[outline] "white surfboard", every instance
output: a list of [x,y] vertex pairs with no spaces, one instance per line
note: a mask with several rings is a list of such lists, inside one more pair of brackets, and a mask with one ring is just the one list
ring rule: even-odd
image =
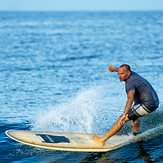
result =
[[[130,138],[129,136],[124,136],[116,135],[110,138],[105,144],[105,146],[102,146],[98,145],[92,141],[92,134],[87,134],[71,133],[43,132],[26,131],[18,130],[8,130],[7,132],[6,130],[6,135],[18,142],[28,145],[36,147],[54,150],[70,151],[83,152],[106,152],[120,147],[124,145]],[[97,136],[101,136],[103,135],[99,135]]]

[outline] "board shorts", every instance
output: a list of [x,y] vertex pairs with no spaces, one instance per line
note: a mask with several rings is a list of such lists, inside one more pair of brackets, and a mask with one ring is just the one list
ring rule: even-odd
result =
[[137,118],[142,117],[150,113],[156,109],[157,108],[148,109],[145,105],[141,104],[137,104],[137,105],[132,106],[128,112],[128,114],[127,112],[129,120],[133,120],[133,123]]

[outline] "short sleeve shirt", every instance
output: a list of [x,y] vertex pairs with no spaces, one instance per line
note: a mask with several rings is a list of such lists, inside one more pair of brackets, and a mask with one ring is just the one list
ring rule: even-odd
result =
[[132,71],[131,73],[132,73],[130,77],[126,80],[125,88],[126,90],[127,95],[129,91],[134,90],[135,90],[134,101],[135,106],[136,104],[140,104],[141,103],[145,105],[149,108],[155,107],[157,108],[159,104],[159,100],[157,95],[154,89],[147,80],[146,80],[136,73]]

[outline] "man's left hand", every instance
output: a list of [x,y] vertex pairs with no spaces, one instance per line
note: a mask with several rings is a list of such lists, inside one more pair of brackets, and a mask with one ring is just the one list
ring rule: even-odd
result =
[[119,125],[120,126],[124,124],[125,123],[126,115],[123,114],[120,120]]

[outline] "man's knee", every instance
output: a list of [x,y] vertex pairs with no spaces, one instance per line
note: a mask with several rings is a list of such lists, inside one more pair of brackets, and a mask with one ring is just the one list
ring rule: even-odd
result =
[[126,118],[125,121],[127,122],[131,120],[128,118],[128,114],[126,114]]

